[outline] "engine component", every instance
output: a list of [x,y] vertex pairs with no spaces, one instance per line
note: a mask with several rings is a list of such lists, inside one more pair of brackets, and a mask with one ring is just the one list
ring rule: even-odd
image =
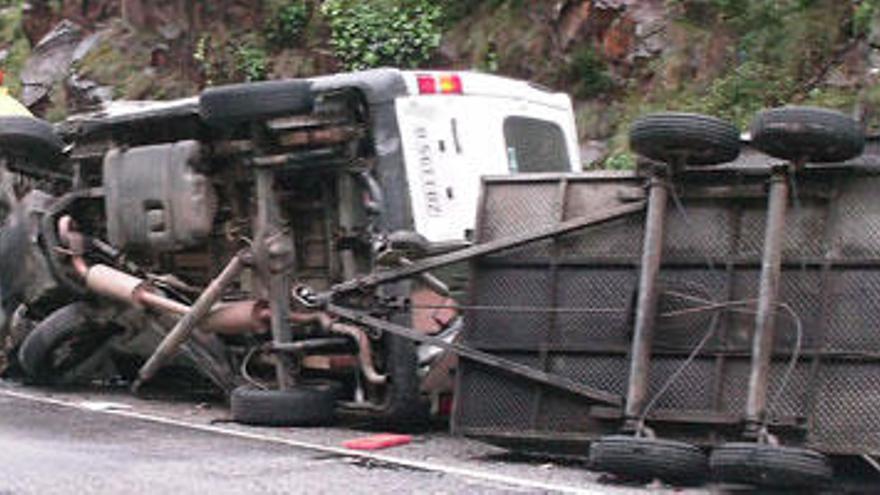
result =
[[27,194],[20,202],[5,201],[4,207],[10,209],[9,215],[0,224],[0,266],[0,304],[7,315],[11,315],[20,304],[24,303],[30,306],[39,305],[40,301],[49,299],[59,291],[59,287],[47,263],[37,242],[40,219],[55,198],[41,190],[34,190]]
[[108,236],[111,243],[120,248],[146,248],[164,251],[172,251],[196,245],[210,233],[217,208],[216,194],[207,177],[193,169],[201,159],[200,145],[194,141],[183,141],[175,143],[138,147],[126,150],[114,149],[108,152],[104,159],[103,170]]

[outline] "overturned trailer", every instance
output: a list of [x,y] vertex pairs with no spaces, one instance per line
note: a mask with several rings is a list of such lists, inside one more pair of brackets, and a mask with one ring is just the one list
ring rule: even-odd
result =
[[[577,382],[607,394],[589,396],[523,380],[482,364],[464,360],[459,367],[453,431],[506,446],[585,453],[590,443],[596,468],[624,475],[688,482],[704,480],[709,468],[704,449],[712,447],[711,470],[724,481],[791,486],[827,482],[831,472],[821,455],[876,455],[880,450],[880,277],[880,157],[877,139],[869,140],[865,154],[841,163],[804,164],[811,156],[817,161],[846,160],[861,149],[858,133],[841,117],[830,130],[821,128],[829,113],[811,109],[787,109],[761,117],[779,126],[758,122],[757,141],[776,131],[772,143],[788,144],[787,153],[763,142],[754,143],[784,160],[749,149],[736,161],[711,167],[649,165],[636,172],[486,178],[484,184],[476,238],[483,243],[651,198],[647,207],[600,226],[551,238],[475,260],[462,343]],[[827,130],[843,148],[823,154],[802,139],[818,116],[818,145],[827,144]],[[655,130],[681,117],[697,127],[692,116],[665,115],[653,124]],[[666,138],[682,141],[682,134],[667,130]],[[657,187],[665,189],[659,204],[655,202]]]

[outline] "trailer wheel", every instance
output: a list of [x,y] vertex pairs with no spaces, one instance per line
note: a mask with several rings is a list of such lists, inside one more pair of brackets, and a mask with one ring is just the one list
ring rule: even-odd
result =
[[820,453],[807,449],[755,443],[728,443],[714,449],[710,457],[710,465],[713,476],[716,480],[727,483],[751,485],[761,487],[798,488],[818,488],[830,482],[833,474],[828,459]]
[[635,121],[631,127],[629,136],[631,149],[637,153],[655,161],[689,165],[710,165],[734,161],[740,153],[740,139],[739,130],[732,123],[716,118],[699,114],[666,112],[644,116]]
[[19,364],[32,382],[40,384],[56,384],[65,383],[75,379],[84,372],[83,368],[103,345],[114,334],[97,323],[94,313],[84,302],[77,302],[57,309],[41,322],[26,336],[18,350]]
[[10,152],[11,154],[32,157],[40,166],[55,167],[63,160],[65,144],[55,132],[51,124],[38,118],[23,116],[0,117],[0,152]]
[[310,113],[315,105],[310,82],[299,80],[282,80],[221,86],[207,89],[200,96],[199,105],[201,118],[208,125],[217,127],[232,126],[243,123],[287,115]]
[[418,371],[418,357],[415,343],[399,336],[391,335],[383,336],[385,347],[385,371],[389,377],[389,383],[385,385],[385,393],[381,404],[377,404],[377,408],[371,412],[371,418],[379,427],[390,428],[401,431],[418,430],[428,425],[430,413],[430,407],[428,401],[422,396]]
[[317,426],[331,423],[334,417],[335,401],[339,393],[338,389],[324,384],[302,384],[287,390],[264,390],[248,385],[234,389],[230,397],[231,416],[234,421],[245,424],[264,426]]
[[685,443],[669,440],[618,435],[604,437],[590,446],[590,463],[591,469],[616,475],[628,479],[647,482],[657,479],[676,485],[700,485],[706,480],[708,472],[708,463],[705,455],[698,447]]
[[793,106],[766,110],[756,116],[751,126],[752,143],[755,148],[774,157],[787,160],[821,163],[845,161],[854,158],[862,153],[865,143],[864,135],[856,121],[839,112],[821,108]]

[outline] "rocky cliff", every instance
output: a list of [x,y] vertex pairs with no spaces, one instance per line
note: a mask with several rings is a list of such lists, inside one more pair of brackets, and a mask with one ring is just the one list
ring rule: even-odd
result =
[[[420,0],[375,0],[347,3],[343,0],[40,0],[28,1],[0,0],[0,59],[13,92],[38,113],[54,120],[109,99],[166,99],[192,94],[205,85],[266,78],[297,77],[343,70],[356,59],[343,57],[370,35],[351,31],[393,21],[387,33],[376,27],[373,34],[389,38],[376,44],[377,53],[390,47],[406,53],[408,38],[396,39],[414,33],[425,43],[410,65],[482,70],[528,79],[571,93],[575,99],[586,166],[627,167],[633,163],[625,148],[626,123],[639,113],[663,108],[707,112],[745,124],[758,108],[792,102],[836,107],[853,113],[873,129],[880,97],[876,82],[880,68],[880,0],[451,0],[434,4]],[[357,63],[381,63],[401,54],[382,52],[385,58],[367,53]],[[346,9],[361,22],[345,24]]]

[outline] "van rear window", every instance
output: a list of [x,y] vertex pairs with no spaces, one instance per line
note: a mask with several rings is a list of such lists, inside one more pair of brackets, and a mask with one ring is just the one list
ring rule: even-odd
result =
[[508,163],[511,173],[548,172],[565,172],[570,170],[570,165],[564,133],[559,125],[553,122],[533,118],[518,116],[512,116],[505,119],[504,124],[504,132],[507,149]]

